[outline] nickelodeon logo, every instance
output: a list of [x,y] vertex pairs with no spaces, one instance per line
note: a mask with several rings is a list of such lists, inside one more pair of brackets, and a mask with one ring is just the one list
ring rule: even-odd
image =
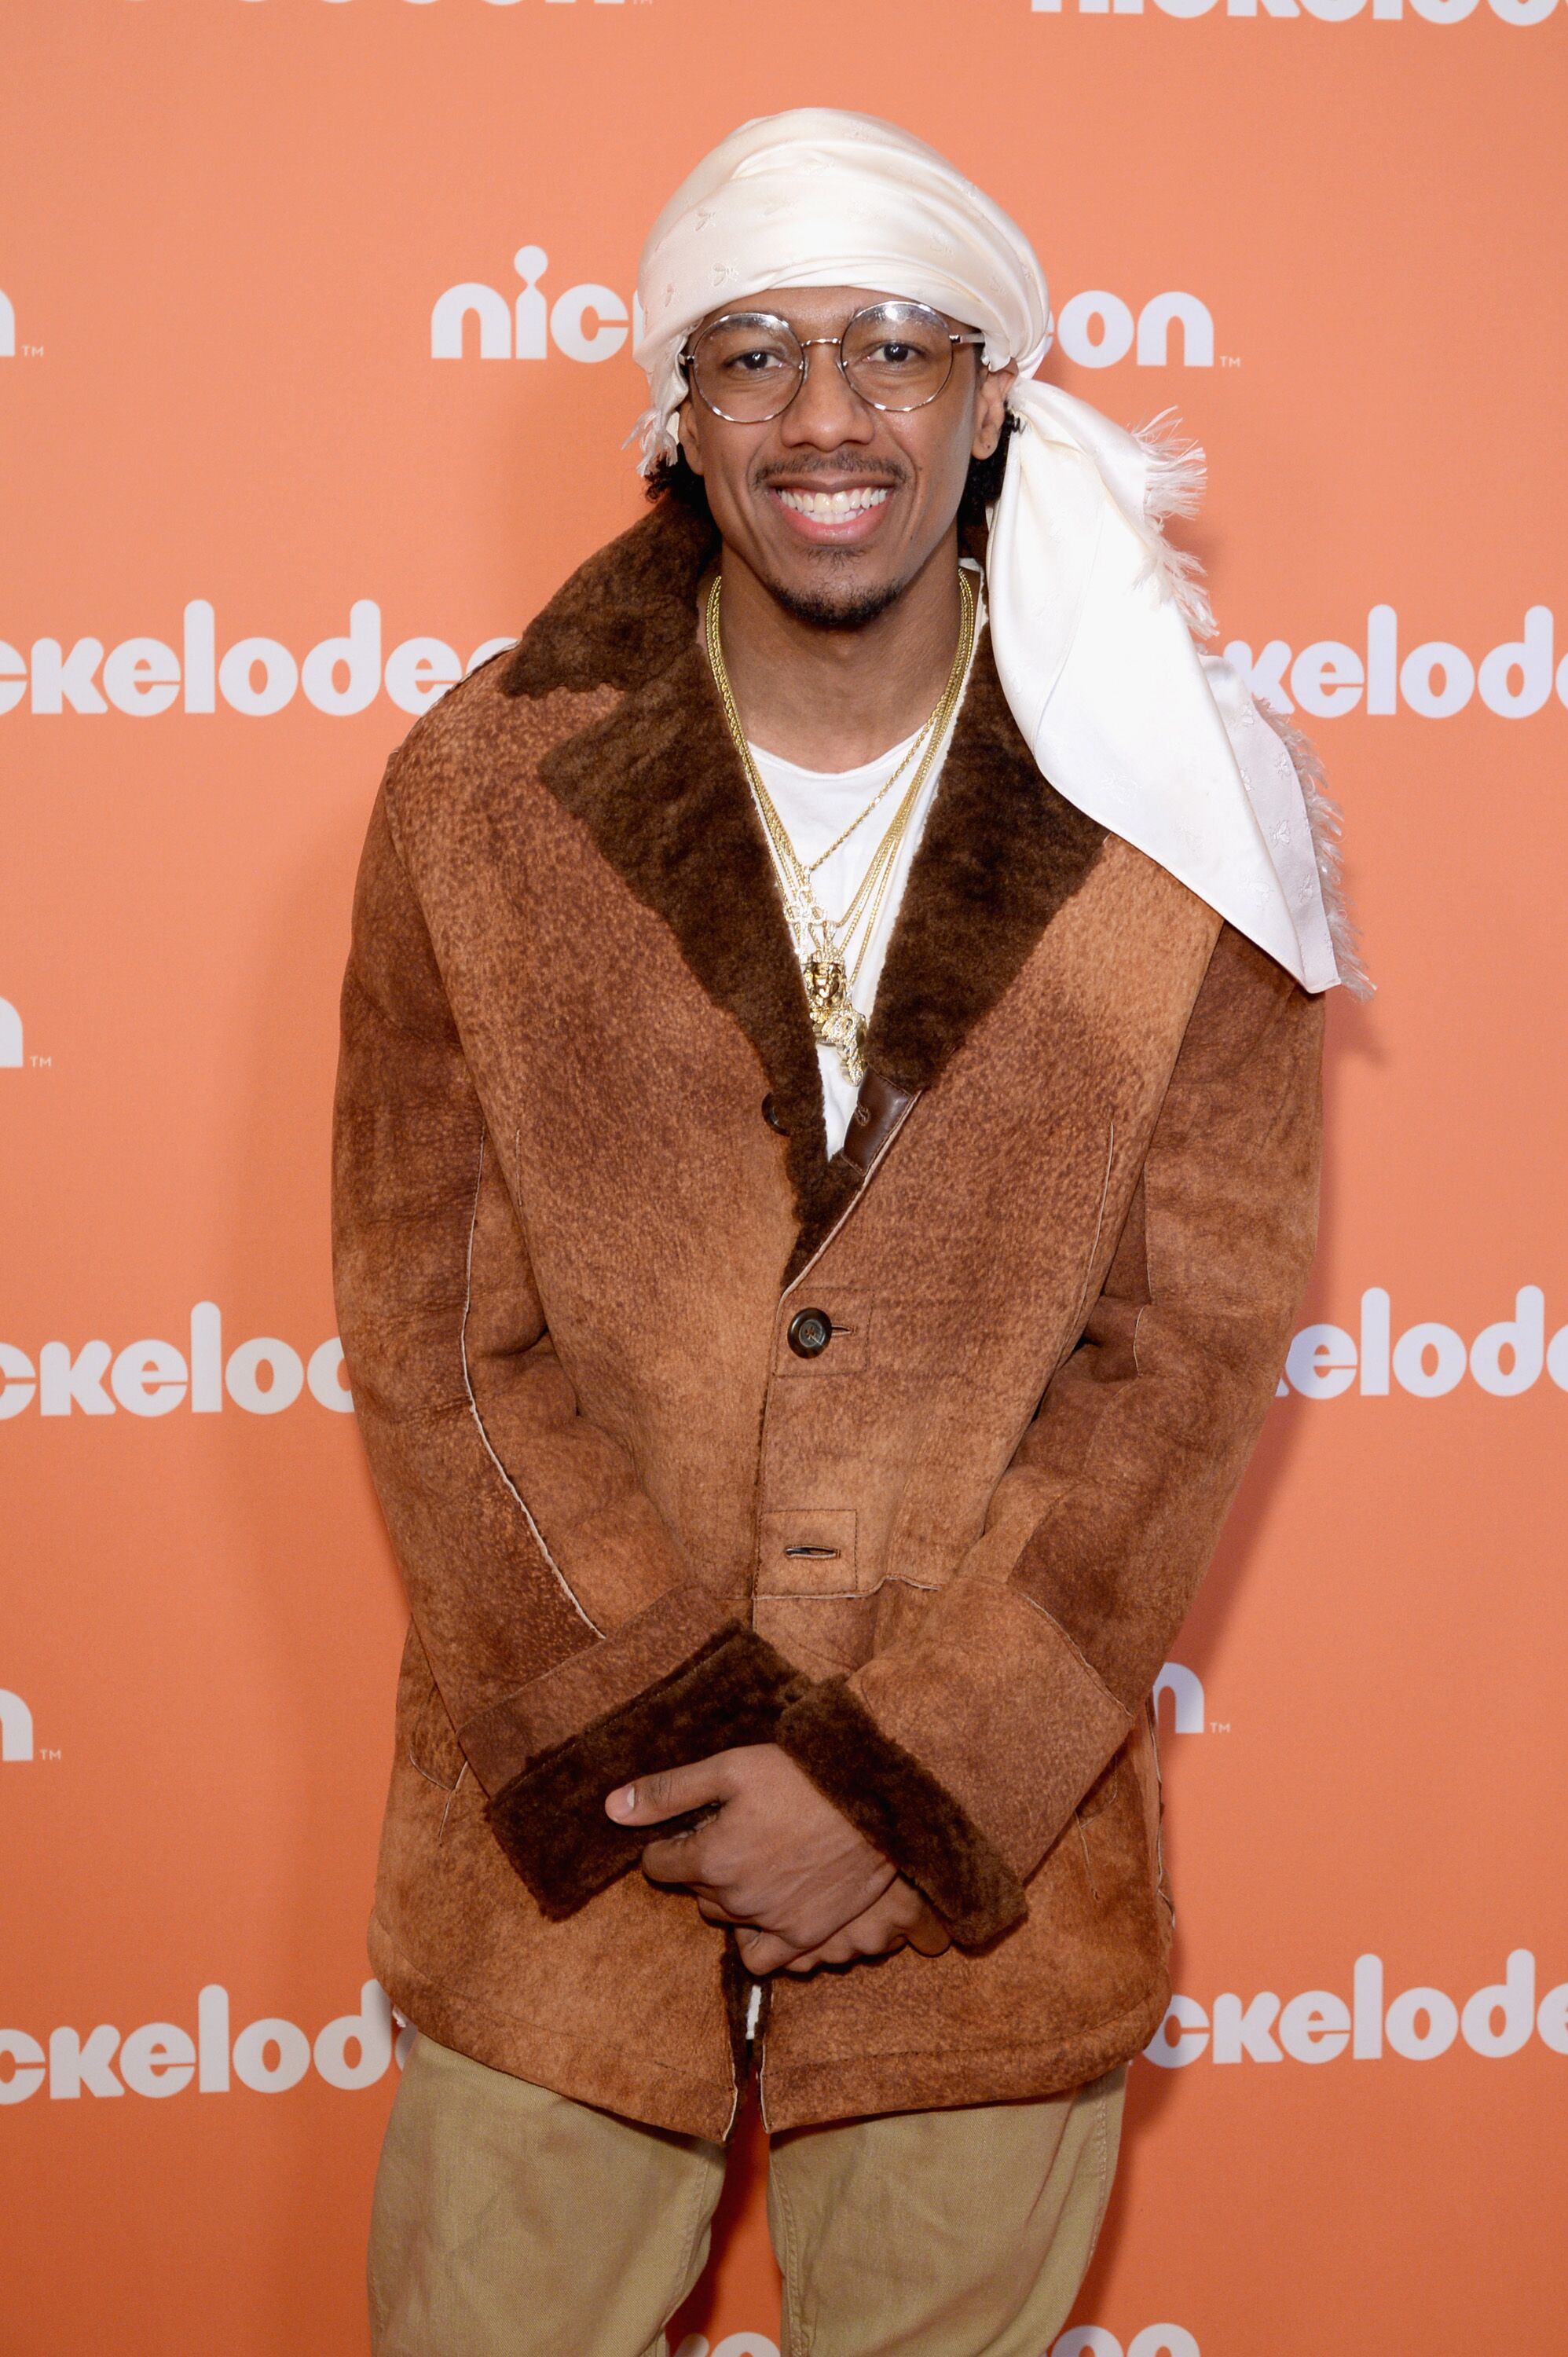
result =
[[[397,708],[417,717],[467,673],[515,642],[510,635],[487,638],[465,660],[451,643],[428,635],[407,638],[383,651],[382,610],[373,598],[352,601],[348,632],[324,638],[299,656],[277,638],[247,635],[220,651],[214,607],[199,597],[185,605],[180,644],[138,634],[108,648],[95,637],[34,639],[27,652],[0,640],[0,716],[25,705],[35,716],[123,715],[145,719],[179,706],[187,715],[211,716],[222,705],[244,717],[268,718],[300,696],[326,717],[353,716],[368,709],[382,692]],[[1526,608],[1522,633],[1475,657],[1453,641],[1426,640],[1402,653],[1400,618],[1391,604],[1370,608],[1359,645],[1326,639],[1296,651],[1284,640],[1229,641],[1223,651],[1262,700],[1287,716],[1299,708],[1317,719],[1335,719],[1359,709],[1375,717],[1411,712],[1429,720],[1451,718],[1475,700],[1500,719],[1526,719],[1543,710],[1552,695],[1568,706],[1568,652],[1557,660],[1553,609],[1539,603]],[[1107,334],[1088,365],[1107,365],[1129,338],[1142,338],[1152,312],[1159,336],[1179,320],[1190,357],[1211,351],[1212,331],[1168,307],[1190,298],[1158,297],[1133,321],[1102,310]]]
[[1314,642],[1296,654],[1283,640],[1270,640],[1255,657],[1247,641],[1232,640],[1223,651],[1260,698],[1287,716],[1299,706],[1316,718],[1338,718],[1362,705],[1370,716],[1391,716],[1404,707],[1427,719],[1446,719],[1466,709],[1477,691],[1485,708],[1500,718],[1529,718],[1544,708],[1554,688],[1559,701],[1568,706],[1568,654],[1556,665],[1553,611],[1542,604],[1527,608],[1521,638],[1495,645],[1477,661],[1452,641],[1426,640],[1401,656],[1399,616],[1391,605],[1370,608],[1360,648],[1335,640]]
[[[1216,9],[1228,17],[1298,17],[1304,15],[1322,22],[1339,23],[1367,13],[1375,20],[1402,20],[1407,13],[1404,0],[1154,0],[1155,6],[1165,16],[1183,18],[1204,16]],[[1542,22],[1555,11],[1559,0],[1487,0],[1492,15],[1509,26],[1531,26]],[[1410,14],[1434,25],[1455,24],[1476,14],[1480,0],[1409,0]],[[1144,0],[1070,0],[1079,14],[1133,16],[1144,14]],[[1062,13],[1069,0],[1029,0],[1033,13]]]
[[693,2334],[683,2339],[674,2352],[674,2357],[779,2357],[779,2346],[767,2335],[746,2331],[732,2334],[712,2347],[704,2335]]
[[[1172,1725],[1176,1734],[1203,1734],[1207,1725],[1205,1691],[1200,1678],[1184,1664],[1166,1663],[1153,1688],[1153,1705],[1157,1717],[1162,1695],[1168,1694],[1172,1699]],[[34,1755],[34,1724],[30,1709],[18,1695],[0,1688],[0,1762],[31,1761]]]
[[320,1343],[306,1358],[279,1337],[252,1337],[225,1354],[220,1308],[206,1300],[190,1311],[188,1351],[156,1337],[134,1341],[115,1353],[107,1340],[94,1340],[75,1348],[61,1340],[44,1342],[34,1359],[13,1344],[0,1341],[0,1420],[15,1417],[36,1402],[41,1416],[105,1416],[121,1410],[143,1418],[160,1418],[186,1404],[192,1414],[217,1414],[229,1403],[248,1414],[270,1415],[289,1408],[306,1392],[321,1406],[337,1413],[352,1413],[352,1397],[342,1380],[344,1354],[336,1335]]
[[462,360],[467,320],[477,322],[477,355],[482,359],[544,360],[553,346],[569,359],[587,365],[610,359],[627,343],[629,323],[641,334],[641,312],[634,298],[632,313],[614,289],[590,281],[569,288],[550,306],[538,283],[550,265],[545,249],[527,243],[515,252],[512,265],[524,285],[511,301],[488,284],[466,281],[449,287],[436,299],[430,318],[430,350],[433,360]]
[[[550,264],[545,249],[530,243],[518,249],[512,262],[522,288],[512,297],[486,283],[467,281],[446,288],[430,314],[430,350],[432,359],[459,361],[471,354],[482,360],[548,360],[553,350],[579,363],[598,363],[616,356],[632,337],[641,337],[641,307],[634,295],[630,307],[614,289],[594,281],[573,285],[551,303],[539,285]],[[1173,328],[1179,329],[1179,358],[1185,366],[1213,366],[1216,332],[1208,307],[1190,294],[1172,290],[1151,297],[1137,312],[1119,296],[1101,289],[1079,294],[1064,304],[1056,323],[1058,344],[1069,360],[1090,369],[1112,366],[1132,355],[1141,368],[1169,365]]]
[[1087,368],[1113,366],[1132,353],[1138,367],[1162,367],[1170,363],[1170,337],[1173,325],[1181,330],[1180,360],[1183,365],[1210,367],[1214,362],[1214,328],[1208,306],[1190,294],[1172,291],[1155,296],[1135,314],[1119,295],[1095,289],[1070,297],[1056,318],[1056,345],[1069,360]]
[[[155,1420],[187,1405],[192,1414],[220,1413],[229,1405],[253,1415],[278,1415],[306,1395],[332,1413],[352,1413],[340,1340],[334,1334],[305,1354],[278,1336],[252,1337],[226,1352],[220,1305],[203,1300],[191,1308],[187,1349],[157,1337],[136,1340],[116,1351],[108,1340],[46,1340],[34,1354],[0,1340],[0,1422],[35,1406],[42,1416],[133,1415]],[[1394,1389],[1422,1400],[1444,1396],[1468,1379],[1494,1397],[1512,1398],[1534,1389],[1543,1376],[1560,1391],[1568,1392],[1568,1323],[1548,1335],[1543,1289],[1527,1285],[1516,1293],[1512,1316],[1486,1325],[1469,1342],[1450,1324],[1422,1319],[1394,1334],[1391,1294],[1369,1287],[1361,1296],[1359,1330],[1315,1321],[1295,1332],[1275,1393],[1323,1403],[1356,1389],[1364,1397],[1389,1396]],[[1203,1683],[1186,1665],[1167,1662],[1153,1692],[1155,1708],[1166,1695],[1176,1733],[1203,1733],[1207,1721]]]
[[1176,1734],[1204,1734],[1207,1725],[1205,1688],[1199,1677],[1187,1666],[1174,1662],[1165,1663],[1152,1690],[1152,1705],[1157,1723],[1162,1696],[1168,1695],[1171,1699],[1171,1725]]
[[1348,2051],[1354,2061],[1380,2061],[1388,2052],[1412,2061],[1433,2061],[1460,2040],[1481,2060],[1509,2060],[1536,2038],[1552,2052],[1568,2056],[1568,1980],[1536,1996],[1537,1967],[1533,1953],[1520,1947],[1509,1954],[1503,1980],[1477,1990],[1462,2006],[1437,1986],[1416,1986],[1386,2003],[1384,1962],[1375,1953],[1361,1954],[1354,1963],[1350,2002],[1332,1991],[1311,1989],[1283,2004],[1276,1993],[1264,1991],[1245,2001],[1240,1994],[1221,1993],[1208,2009],[1188,1996],[1175,1994],[1144,2056],[1163,2069],[1186,2068],[1207,2053],[1215,2064],[1298,2062],[1313,2066],[1331,2062]]
[[34,1725],[31,1711],[21,1696],[8,1690],[0,1689],[0,1762],[30,1762],[34,1757]]
[[1442,1322],[1420,1321],[1393,1335],[1391,1295],[1384,1288],[1369,1288],[1361,1295],[1359,1333],[1330,1323],[1309,1324],[1293,1337],[1276,1396],[1292,1392],[1308,1400],[1326,1401],[1357,1388],[1362,1396],[1388,1396],[1393,1387],[1422,1400],[1446,1395],[1468,1378],[1491,1395],[1507,1399],[1532,1390],[1544,1374],[1560,1390],[1568,1392],[1568,1324],[1547,1335],[1544,1292],[1529,1285],[1517,1291],[1512,1317],[1487,1325],[1468,1345],[1456,1329]]
[[1201,2357],[1199,2343],[1192,2333],[1174,2323],[1156,2323],[1143,2329],[1124,2348],[1115,2334],[1101,2327],[1083,2326],[1071,2328],[1052,2343],[1047,2357]]
[[134,718],[156,716],[180,703],[187,715],[212,715],[220,703],[244,717],[269,717],[285,708],[301,691],[306,702],[329,717],[351,716],[368,709],[382,690],[399,709],[417,716],[467,673],[515,642],[511,637],[487,638],[464,662],[453,646],[435,637],[410,637],[383,654],[381,608],[373,599],[353,601],[348,633],[317,641],[299,659],[279,640],[259,636],[239,639],[219,656],[214,608],[202,598],[185,605],[180,648],[155,637],[132,637],[107,650],[95,637],[81,637],[68,648],[52,637],[33,640],[28,655],[0,640],[0,715],[27,702],[34,716],[102,715],[112,709]]
[[[1042,2357],[1202,2357],[1198,2342],[1192,2334],[1176,2324],[1163,2323],[1144,2328],[1124,2348],[1118,2336],[1101,2326],[1072,2327],[1055,2341]],[[777,2344],[764,2334],[744,2331],[725,2338],[711,2348],[706,2337],[695,2333],[681,2341],[674,2357],[781,2357]]]
[[220,1984],[203,1987],[198,1996],[196,2034],[166,2020],[143,2025],[123,2037],[113,2025],[100,2024],[84,2037],[75,2027],[56,2028],[43,2043],[23,2030],[0,2029],[0,2106],[27,2101],[47,2083],[50,2101],[115,2100],[129,2093],[154,2101],[180,2094],[194,2083],[199,2094],[229,2093],[234,2082],[260,2094],[284,2093],[299,2084],[312,2069],[325,2083],[342,2092],[360,2092],[380,2082],[395,2058],[401,2068],[413,2033],[405,2028],[394,2038],[391,2003],[378,1983],[371,1979],[361,1986],[360,2011],[328,2022],[313,2040],[296,2024],[281,2017],[263,2018],[231,2036],[230,1993]]

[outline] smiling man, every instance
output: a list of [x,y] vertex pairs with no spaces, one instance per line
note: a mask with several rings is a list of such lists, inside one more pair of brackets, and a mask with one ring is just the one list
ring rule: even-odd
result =
[[521,638],[421,719],[389,767],[364,850],[344,1001],[334,1197],[339,1318],[360,1419],[412,1604],[371,1952],[381,1979],[417,2029],[376,2186],[370,2287],[377,2357],[663,2357],[665,2324],[702,2269],[728,2139],[750,2084],[772,2137],[768,2209],[797,2357],[1040,2357],[1066,2319],[1105,2212],[1128,2061],[1162,2022],[1170,1925],[1150,1692],[1212,1548],[1277,1381],[1315,1237],[1322,992],[1352,974],[1310,787],[1234,673],[1194,646],[1202,597],[1158,524],[1192,495],[1195,465],[1037,381],[1050,330],[1044,277],[1019,229],[938,154],[875,119],[811,109],[746,125],[700,165],[654,225],[640,268],[650,515],[582,566]]

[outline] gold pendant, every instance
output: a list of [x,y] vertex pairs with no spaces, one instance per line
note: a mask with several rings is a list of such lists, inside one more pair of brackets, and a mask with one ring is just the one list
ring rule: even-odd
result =
[[784,903],[785,919],[799,957],[806,952],[807,945],[819,936],[822,925],[821,914],[812,902],[802,896],[786,897]]
[[865,1075],[865,1018],[852,1006],[844,962],[835,949],[817,947],[805,960],[802,970],[814,1038],[837,1050],[847,1077],[857,1085]]

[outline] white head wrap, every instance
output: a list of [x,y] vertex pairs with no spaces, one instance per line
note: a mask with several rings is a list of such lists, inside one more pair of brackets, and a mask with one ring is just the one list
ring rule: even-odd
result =
[[1198,653],[1189,624],[1213,630],[1191,564],[1164,544],[1163,517],[1193,510],[1202,480],[1201,457],[1122,430],[1090,406],[1034,377],[1053,337],[1046,282],[1030,244],[1008,216],[933,148],[877,118],[833,110],[801,109],[746,123],[712,151],[682,185],[655,222],[640,259],[639,359],[653,394],[641,425],[644,468],[675,448],[675,419],[688,391],[677,361],[690,331],[714,310],[779,288],[845,285],[927,304],[983,332],[985,364],[1019,366],[1008,404],[1021,424],[1009,441],[1003,490],[992,516],[986,585],[994,657],[1009,706],[1042,771],[1063,797],[1158,862],[1315,992],[1356,972],[1335,898],[1333,830],[1310,823],[1316,791],[1229,662]]

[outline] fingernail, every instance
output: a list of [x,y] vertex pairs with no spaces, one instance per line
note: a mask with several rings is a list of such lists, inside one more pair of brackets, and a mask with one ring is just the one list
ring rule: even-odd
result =
[[629,1816],[635,1809],[637,1799],[637,1787],[633,1784],[617,1790],[607,1798],[606,1808],[612,1816],[624,1817]]

